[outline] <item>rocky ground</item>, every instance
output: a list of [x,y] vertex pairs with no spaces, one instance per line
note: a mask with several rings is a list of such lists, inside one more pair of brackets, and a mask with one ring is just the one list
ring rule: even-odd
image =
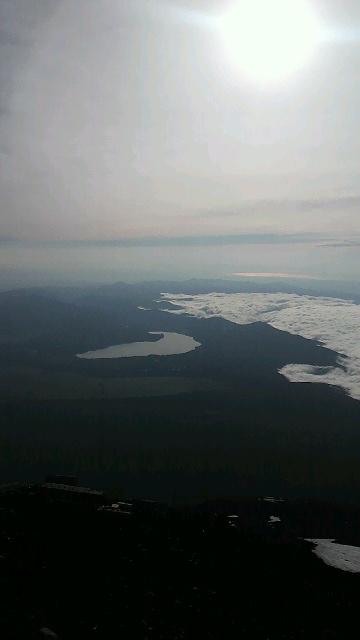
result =
[[360,545],[360,511],[355,508],[308,502],[283,502],[272,498],[235,501],[221,500],[198,506],[174,509],[157,503],[125,500],[48,484],[41,486],[18,486],[3,488],[0,494],[0,575],[1,589],[0,636],[3,640],[26,638],[93,639],[159,640],[244,638],[264,640],[323,638],[350,638],[357,623],[360,591],[360,575],[328,567],[313,552],[314,546],[303,538],[334,538],[343,544]]

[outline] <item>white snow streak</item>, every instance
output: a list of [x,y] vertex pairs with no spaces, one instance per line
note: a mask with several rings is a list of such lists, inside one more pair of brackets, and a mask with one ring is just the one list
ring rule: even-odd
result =
[[334,542],[334,539],[305,539],[309,542],[315,543],[316,547],[313,552],[328,565],[341,570],[356,573],[360,573],[360,547],[338,544]]

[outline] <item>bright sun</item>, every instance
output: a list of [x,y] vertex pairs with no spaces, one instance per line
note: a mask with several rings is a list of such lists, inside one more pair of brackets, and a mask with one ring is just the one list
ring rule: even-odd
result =
[[305,65],[313,53],[319,40],[320,30],[314,11],[306,0],[239,0],[220,19],[220,31],[231,60],[245,73],[256,81],[267,82],[281,80]]

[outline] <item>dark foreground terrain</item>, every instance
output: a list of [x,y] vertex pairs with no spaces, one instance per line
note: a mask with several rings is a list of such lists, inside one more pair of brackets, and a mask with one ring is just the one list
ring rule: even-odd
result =
[[[336,537],[344,544],[358,544],[360,539],[360,509],[305,501],[275,502],[263,499],[222,500],[200,506],[174,509],[157,503],[126,500],[120,502],[114,497],[56,484],[3,487],[0,493],[0,573],[1,589],[0,636],[2,640],[42,638],[78,639],[83,638],[156,640],[246,638],[265,639],[353,638],[353,629],[357,628],[360,591],[360,575],[343,572],[327,566],[312,553],[312,546],[303,537]],[[270,516],[280,516],[281,522],[269,524]]]

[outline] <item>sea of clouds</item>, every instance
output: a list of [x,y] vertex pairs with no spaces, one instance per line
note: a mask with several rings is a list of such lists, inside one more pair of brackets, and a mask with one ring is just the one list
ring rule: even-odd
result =
[[200,318],[221,317],[229,321],[242,325],[262,321],[277,329],[317,341],[338,354],[338,367],[320,367],[299,363],[290,363],[278,371],[292,382],[302,382],[323,383],[341,387],[353,398],[360,400],[360,306],[351,301],[336,298],[280,293],[239,293],[235,294],[217,293],[192,295],[164,293],[162,297],[170,304],[175,305],[180,309],[169,309],[171,313],[179,314],[186,313]]

